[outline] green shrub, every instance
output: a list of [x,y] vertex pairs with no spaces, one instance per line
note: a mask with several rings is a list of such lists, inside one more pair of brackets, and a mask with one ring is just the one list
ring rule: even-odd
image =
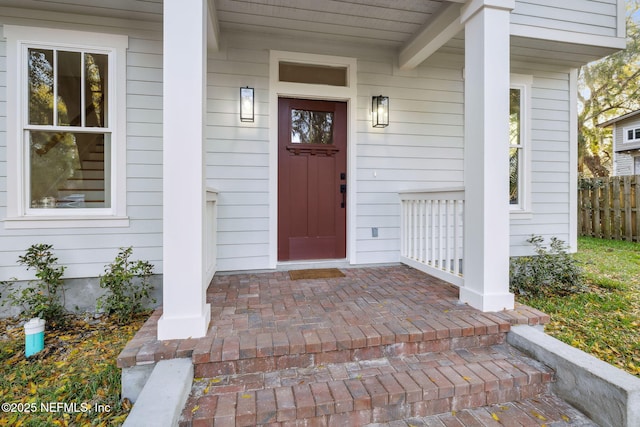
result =
[[3,305],[8,303],[22,308],[21,317],[26,318],[40,317],[46,320],[48,325],[53,328],[62,327],[66,325],[64,302],[64,285],[62,277],[66,267],[57,265],[57,259],[52,252],[52,244],[34,244],[26,250],[26,254],[18,257],[18,264],[26,266],[27,270],[34,269],[37,280],[29,281],[28,286],[22,289],[11,289],[16,285],[17,279],[0,282],[0,284],[10,290]]
[[147,261],[129,261],[133,250],[131,246],[127,248],[121,248],[114,262],[105,267],[105,274],[100,277],[100,286],[108,290],[106,294],[97,299],[97,310],[103,310],[119,323],[126,323],[132,315],[145,310],[145,303],[149,301],[155,303],[155,299],[150,297],[150,292],[154,289],[149,279],[153,273],[153,265]]
[[550,239],[549,247],[543,246],[544,240],[541,236],[533,236],[526,241],[534,246],[536,256],[512,257],[510,261],[510,290],[514,293],[530,297],[535,297],[557,295],[561,296],[571,294],[584,292],[588,289],[584,282],[583,271],[579,264],[567,251],[568,247],[565,242],[554,237]]

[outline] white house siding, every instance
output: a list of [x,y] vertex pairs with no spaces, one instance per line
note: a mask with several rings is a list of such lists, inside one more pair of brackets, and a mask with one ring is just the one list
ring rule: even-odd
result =
[[[399,261],[400,233],[400,210],[398,194],[401,190],[463,185],[463,55],[438,52],[413,71],[400,71],[396,65],[394,53],[264,37],[259,39],[233,34],[227,37],[219,52],[210,55],[207,145],[207,185],[219,189],[218,271],[269,268],[269,190],[274,187],[270,180],[269,152],[276,148],[275,141],[269,142],[269,49],[356,57],[358,70],[357,140],[349,142],[357,154],[357,193],[350,192],[349,197],[356,197],[355,243],[357,264]],[[520,63],[514,64],[513,73],[534,75],[532,120],[532,183],[533,213],[529,219],[512,219],[512,254],[522,254],[531,250],[525,240],[532,234],[555,236],[567,240],[569,233],[569,70],[555,66]],[[238,119],[238,90],[246,85],[256,88],[256,121],[252,124],[241,124]],[[390,126],[383,129],[372,129],[370,121],[371,95],[390,96]],[[372,227],[378,228],[378,238],[372,237]]]
[[635,157],[622,150],[631,148],[636,150],[640,148],[640,144],[636,143],[624,143],[624,129],[628,127],[640,127],[640,119],[636,116],[631,118],[617,122],[613,126],[612,134],[614,147],[613,160],[614,176],[619,176],[632,175],[640,173],[635,167]]
[[618,10],[618,0],[520,0],[516,0],[516,5],[511,17],[511,23],[535,27],[542,29],[559,30],[585,34],[616,37],[618,33]]
[[[269,140],[269,49],[286,50],[358,58],[357,141],[349,141],[357,159],[356,193],[348,194],[356,199],[355,250],[357,263],[393,262],[399,259],[400,227],[398,190],[462,185],[463,181],[463,55],[439,52],[413,71],[401,71],[396,65],[396,51],[264,36],[259,38],[228,31],[222,40],[220,51],[209,56],[206,158],[207,185],[218,189],[218,271],[269,268],[269,191],[273,189],[268,153],[275,148]],[[31,243],[53,243],[62,264],[68,265],[67,277],[87,277],[99,275],[121,246],[134,246],[136,257],[150,260],[162,272],[162,66],[160,25],[156,24],[48,13],[47,20],[14,16],[0,9],[0,23],[71,28],[87,31],[115,32],[129,35],[127,78],[127,213],[131,220],[128,228],[101,228],[10,230],[0,227],[0,278],[27,277],[23,268],[16,266],[16,259]],[[569,70],[560,67],[520,62],[513,65],[513,73],[533,74],[532,181],[533,213],[529,219],[512,219],[511,253],[518,256],[531,250],[525,241],[532,233],[569,239]],[[0,39],[0,218],[6,215],[6,45]],[[241,125],[238,118],[238,88],[246,85],[256,88],[256,122]],[[371,95],[390,96],[391,125],[383,129],[372,129],[370,122]],[[379,237],[372,237],[371,227],[378,227]]]
[[634,157],[628,154],[621,152],[614,152],[613,159],[614,168],[613,175],[616,176],[621,176],[632,175],[636,173],[634,169]]
[[[206,163],[207,185],[218,190],[218,270],[241,270],[269,268],[269,128],[268,123],[269,53],[266,49],[241,42],[237,45],[230,37],[228,44],[217,53],[210,53],[208,63],[208,81]],[[240,123],[239,118],[239,89],[243,86],[255,87],[255,123]]]
[[569,106],[569,70],[563,67],[540,64],[522,63],[512,63],[512,73],[533,74],[532,101],[531,170],[531,183],[532,213],[530,218],[520,219],[514,214],[511,220],[511,256],[531,254],[531,245],[525,241],[533,235],[541,235],[547,240],[551,237],[556,237],[568,243],[570,242],[570,186],[575,184],[570,182],[570,160],[569,139],[570,129]]
[[613,126],[612,135],[614,143],[614,149],[617,151],[631,149],[640,149],[640,143],[635,142],[629,143],[624,143],[624,130],[627,128],[635,128],[640,127],[640,117],[636,116],[625,119],[617,121]]
[[[134,259],[147,259],[156,265],[155,272],[162,272],[162,86],[161,25],[157,24],[56,13],[42,13],[0,8],[0,29],[2,24],[37,26],[121,34],[129,35],[129,46],[127,58],[127,214],[130,219],[130,227],[102,228],[8,229],[0,222],[0,280],[16,277],[21,280],[33,277],[23,267],[17,266],[17,259],[31,243],[52,243],[60,264],[68,266],[64,277],[95,277],[104,272],[104,266],[114,259],[119,247],[134,246]],[[6,148],[8,142],[6,132],[7,93],[6,88],[6,41],[0,37],[0,218],[5,218],[7,209]]]
[[[236,34],[228,37],[220,52],[209,56],[209,111],[207,151],[207,184],[219,190],[218,257],[218,271],[269,267],[269,152],[270,148],[268,122],[269,49],[358,57],[358,84],[357,141],[349,141],[357,153],[357,194],[348,194],[357,199],[356,238],[357,263],[399,261],[399,190],[449,185],[460,185],[462,181],[462,57],[434,56],[429,65],[410,72],[401,72],[394,64],[394,53],[332,45],[267,38],[253,39]],[[370,122],[370,96],[382,93],[391,98],[391,125],[384,130],[372,129]],[[256,122],[249,126],[238,121],[238,89],[245,84],[256,88]],[[378,227],[379,238],[371,238],[371,227]]]
[[[358,60],[358,86],[359,98],[357,155],[358,177],[356,244],[358,263],[390,262],[399,260],[400,242],[400,211],[398,190],[459,186],[463,185],[463,88],[462,71],[464,60],[462,56],[437,53],[415,70],[408,72],[400,71],[392,61]],[[382,94],[390,97],[390,125],[383,129],[372,129],[370,118],[371,95]],[[372,237],[372,227],[378,227],[379,237]]]

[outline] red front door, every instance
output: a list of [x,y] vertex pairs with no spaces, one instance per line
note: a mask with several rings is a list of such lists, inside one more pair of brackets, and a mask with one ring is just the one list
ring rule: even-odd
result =
[[278,260],[335,259],[346,257],[346,183],[347,149],[346,103],[340,102],[279,98],[279,110],[278,229]]

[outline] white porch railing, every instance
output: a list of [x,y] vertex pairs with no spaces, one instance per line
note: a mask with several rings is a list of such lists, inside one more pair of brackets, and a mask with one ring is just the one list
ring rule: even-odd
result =
[[465,195],[463,187],[438,189],[404,191],[400,193],[401,205],[401,262],[460,287],[464,285],[463,274],[463,261],[464,203]]
[[218,194],[217,190],[210,188],[206,188],[205,233],[205,262],[206,276],[204,286],[207,288],[216,271],[217,257],[217,198]]

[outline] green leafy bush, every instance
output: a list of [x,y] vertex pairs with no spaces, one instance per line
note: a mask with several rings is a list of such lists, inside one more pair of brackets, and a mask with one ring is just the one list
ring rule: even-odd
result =
[[155,299],[151,298],[150,293],[153,289],[150,278],[153,273],[153,265],[147,261],[130,261],[129,258],[133,251],[132,247],[121,248],[114,262],[105,267],[105,274],[100,277],[100,286],[108,290],[106,294],[97,299],[97,310],[103,310],[119,323],[126,323],[134,314],[145,310],[145,302],[151,302],[155,303]]
[[549,247],[544,246],[544,239],[540,236],[533,236],[526,241],[535,246],[535,256],[512,257],[510,261],[510,290],[514,293],[530,297],[535,297],[556,295],[560,296],[584,292],[588,289],[584,282],[583,271],[579,264],[567,251],[568,247],[565,242],[554,237],[550,239]]
[[64,302],[64,285],[62,277],[66,267],[57,265],[58,258],[53,255],[52,250],[53,246],[49,244],[34,244],[26,250],[26,254],[18,257],[18,264],[26,266],[27,270],[34,269],[37,280],[29,281],[28,286],[22,289],[14,289],[17,279],[0,282],[3,286],[10,290],[3,305],[8,303],[22,308],[21,317],[27,318],[39,317],[45,319],[51,328],[62,327],[66,325]]

